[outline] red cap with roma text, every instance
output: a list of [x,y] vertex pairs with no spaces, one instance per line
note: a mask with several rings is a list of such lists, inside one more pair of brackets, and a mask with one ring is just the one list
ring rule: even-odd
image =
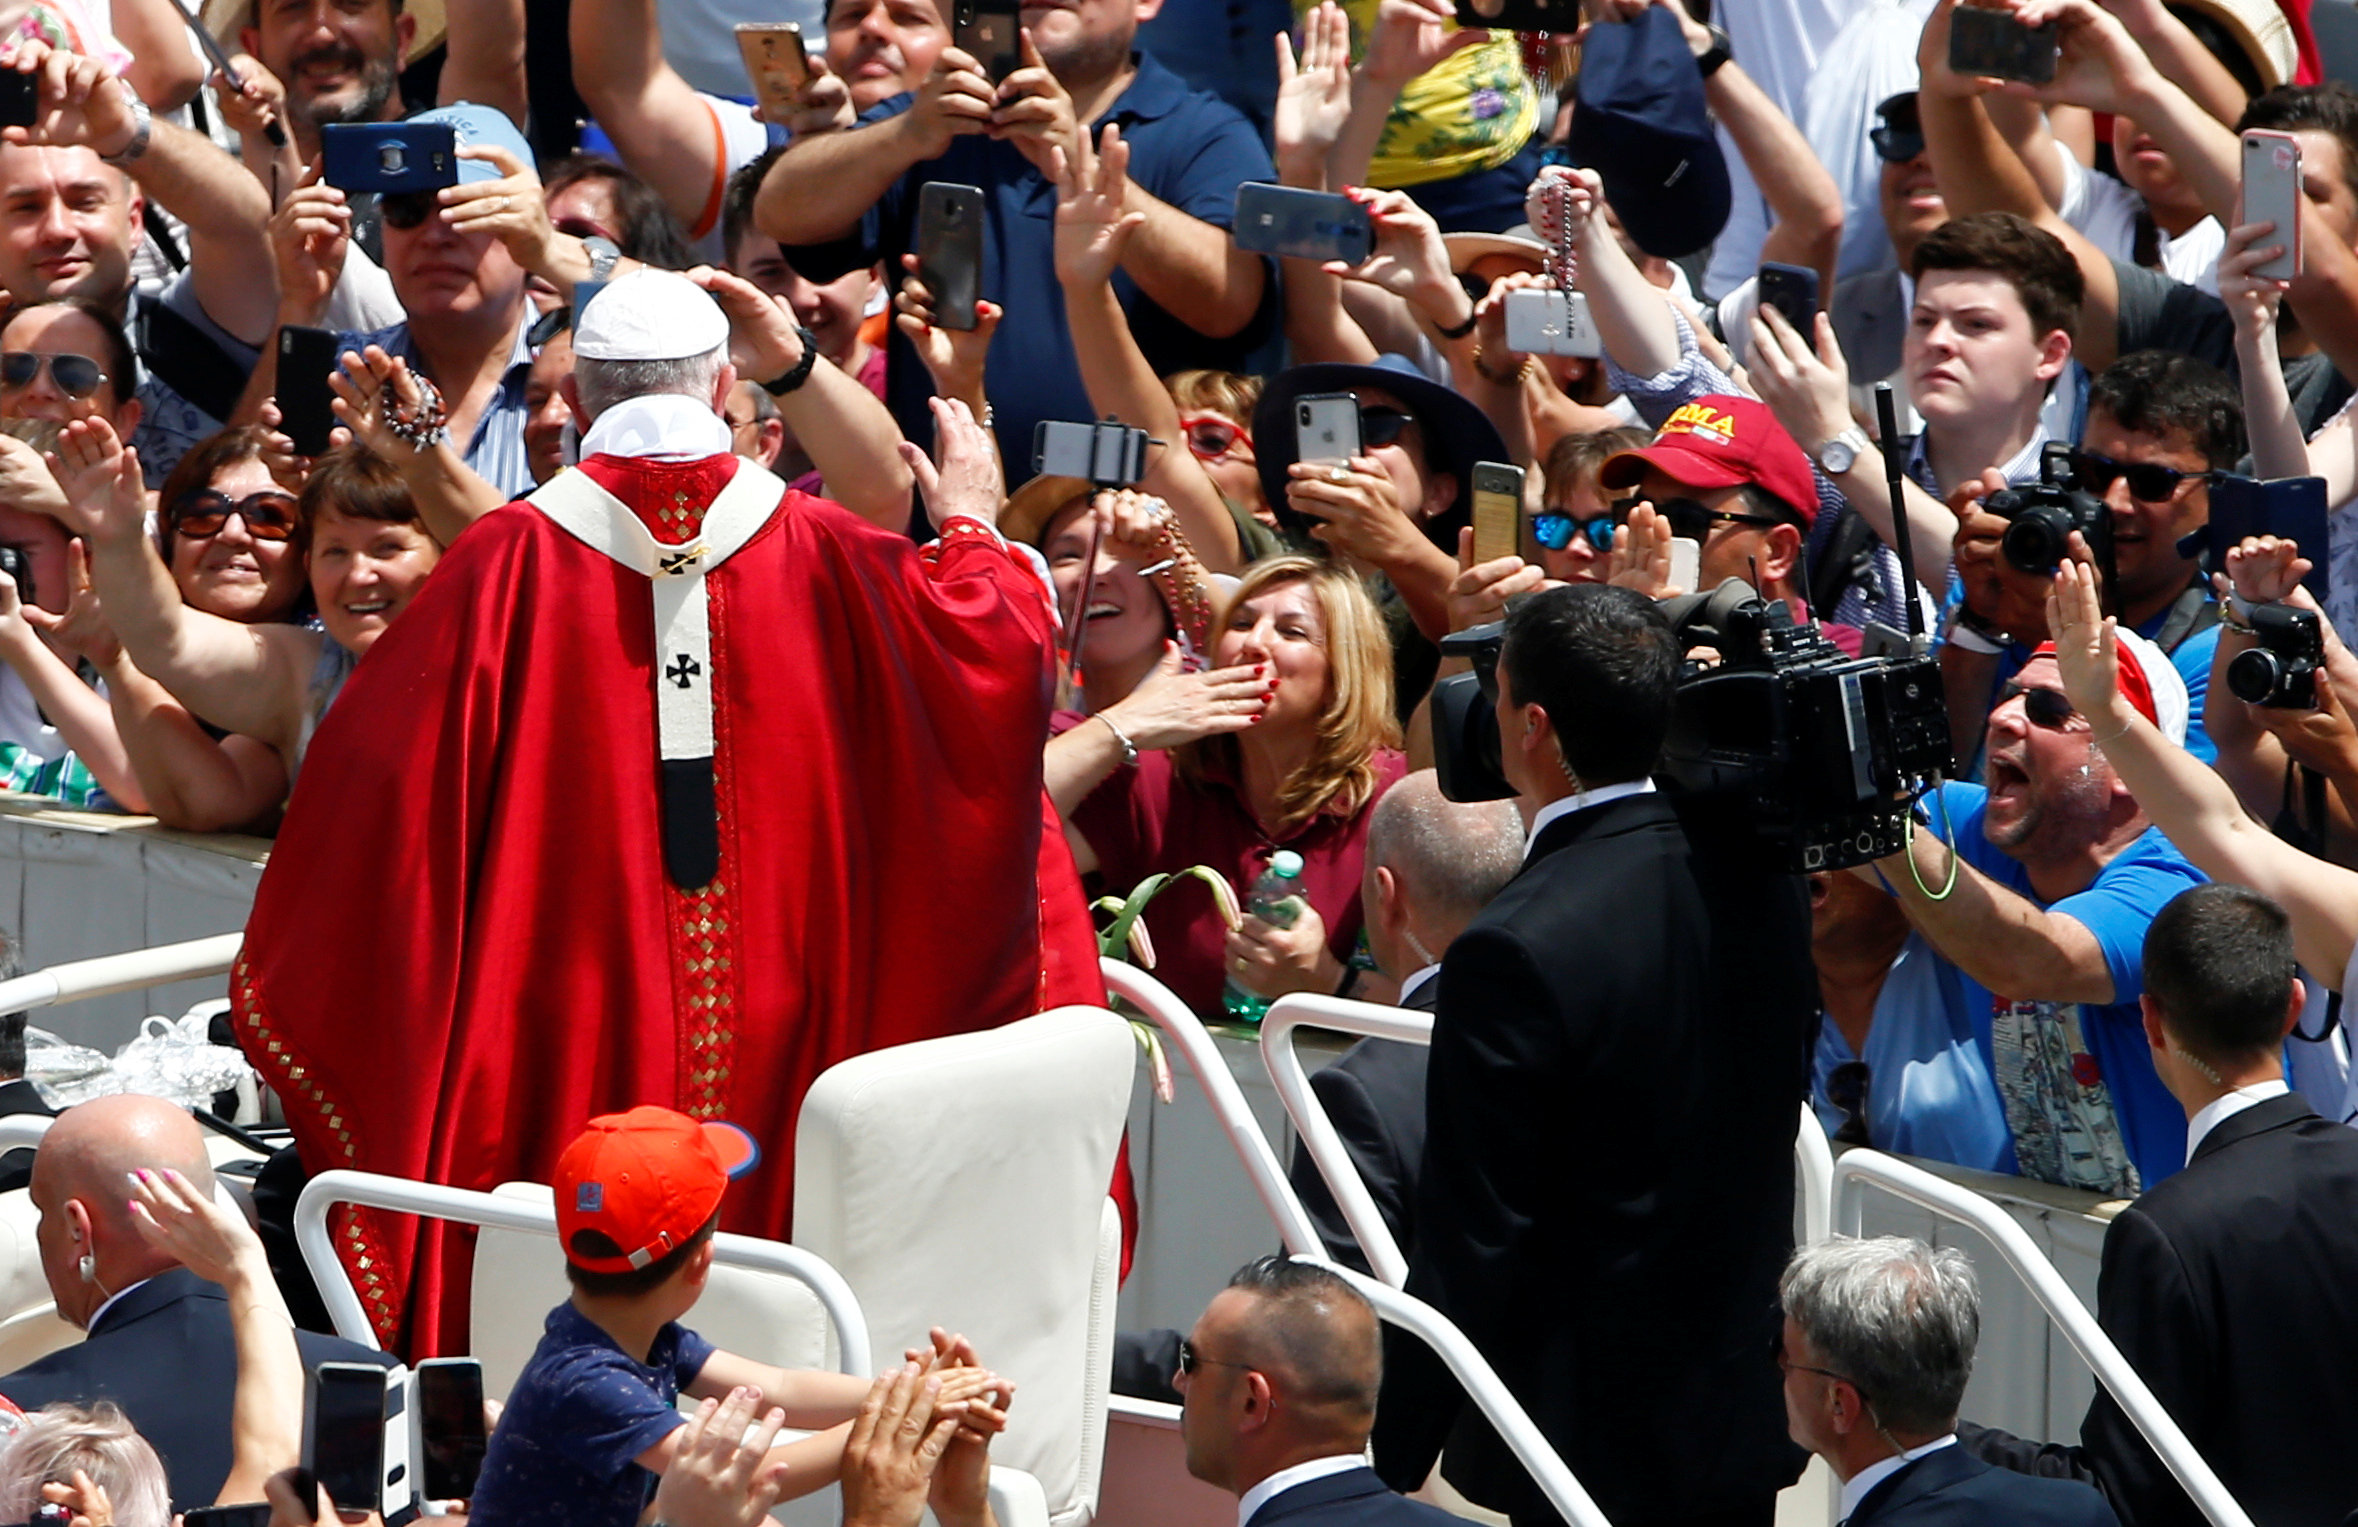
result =
[[1636,487],[1649,465],[1686,486],[1708,490],[1752,483],[1791,509],[1806,527],[1814,523],[1819,504],[1816,481],[1806,456],[1765,405],[1754,399],[1728,395],[1706,395],[1682,405],[1665,421],[1649,446],[1609,458],[1600,471],[1599,482],[1609,489]]
[[[759,1148],[747,1131],[728,1123],[695,1120],[663,1106],[643,1105],[623,1113],[595,1117],[559,1157],[554,1180],[555,1207],[560,1239],[572,1264],[590,1272],[621,1273],[642,1269],[689,1242],[713,1215],[730,1180],[751,1170],[759,1161]],[[623,1250],[610,1256],[588,1256],[574,1246],[575,1235],[592,1229]]]

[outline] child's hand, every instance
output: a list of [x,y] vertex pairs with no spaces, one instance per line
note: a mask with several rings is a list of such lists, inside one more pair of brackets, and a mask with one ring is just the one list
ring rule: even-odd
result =
[[782,1497],[786,1480],[786,1465],[762,1466],[785,1416],[774,1407],[761,1414],[759,1391],[739,1385],[723,1400],[706,1399],[683,1430],[669,1466],[664,1470],[654,1503],[653,1518],[674,1527],[758,1527]]

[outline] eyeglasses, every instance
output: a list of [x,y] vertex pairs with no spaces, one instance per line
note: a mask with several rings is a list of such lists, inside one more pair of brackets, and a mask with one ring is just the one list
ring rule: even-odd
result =
[[[1669,522],[1674,537],[1696,540],[1705,539],[1714,525],[1728,523],[1768,528],[1787,522],[1771,516],[1712,509],[1698,500],[1684,497],[1671,497],[1651,502],[1656,512]],[[1617,526],[1626,522],[1634,507],[1650,501],[1642,495],[1618,500],[1612,506],[1612,522]]]
[[2173,498],[2183,483],[2191,479],[2209,480],[2214,474],[2208,471],[2182,471],[2151,463],[2123,463],[2099,454],[2075,450],[2069,457],[2073,471],[2085,491],[2102,495],[2116,478],[2125,478],[2132,498],[2149,503],[2164,503]]
[[1994,711],[2020,696],[2023,701],[2026,718],[2033,724],[2049,731],[2062,731],[2078,713],[2069,698],[2063,691],[2051,688],[2028,686],[2011,680],[2000,690]]
[[1875,151],[1883,162],[1893,164],[1904,164],[1924,154],[1926,145],[1921,129],[1911,130],[1887,126],[1871,128],[1870,139]]
[[[1768,1356],[1781,1372],[1801,1371],[1820,1375],[1859,1387],[1849,1376],[1829,1369],[1791,1361],[1785,1354],[1783,1335],[1781,1331],[1769,1339]],[[1860,1387],[1861,1398],[1865,1399],[1865,1391]]]
[[385,226],[404,231],[415,230],[438,206],[433,190],[382,194],[379,199],[379,216]]
[[1364,447],[1378,448],[1394,444],[1409,426],[1415,423],[1414,416],[1399,410],[1386,407],[1370,406],[1360,408],[1359,415],[1361,439]]
[[1187,1338],[1181,1338],[1178,1344],[1177,1365],[1179,1373],[1192,1376],[1200,1366],[1208,1365],[1233,1367],[1250,1371],[1253,1365],[1210,1358],[1201,1354]]
[[1837,1144],[1866,1146],[1871,1144],[1866,1114],[1871,1077],[1870,1069],[1864,1061],[1852,1060],[1837,1064],[1828,1076],[1825,1095],[1831,1105],[1845,1114],[1845,1119],[1834,1133],[1833,1140]]
[[109,376],[94,359],[73,353],[45,354],[30,352],[0,352],[0,387],[13,391],[30,386],[46,367],[56,389],[70,400],[88,399]]
[[257,541],[284,542],[291,539],[296,523],[297,500],[283,492],[264,490],[234,501],[218,491],[206,489],[191,494],[172,510],[168,521],[174,534],[202,540],[219,534],[233,514],[242,520],[249,535]]
[[1214,462],[1222,460],[1241,442],[1250,447],[1250,435],[1244,428],[1221,416],[1212,414],[1184,415],[1181,422],[1190,451],[1199,461]]
[[1532,516],[1532,535],[1540,546],[1553,551],[1563,551],[1570,545],[1576,533],[1586,538],[1591,548],[1599,555],[1610,555],[1615,523],[1610,513],[1579,519],[1561,511],[1548,510]]

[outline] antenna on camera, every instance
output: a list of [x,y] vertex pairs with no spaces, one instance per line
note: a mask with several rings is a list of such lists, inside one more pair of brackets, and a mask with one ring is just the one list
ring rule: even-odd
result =
[[1906,632],[1913,645],[1921,645],[1924,637],[1923,616],[1915,586],[1912,552],[1912,532],[1906,508],[1903,481],[1904,469],[1898,443],[1899,436],[1894,390],[1887,381],[1875,385],[1879,445],[1885,468],[1893,527],[1894,548],[1900,565],[1901,590]]

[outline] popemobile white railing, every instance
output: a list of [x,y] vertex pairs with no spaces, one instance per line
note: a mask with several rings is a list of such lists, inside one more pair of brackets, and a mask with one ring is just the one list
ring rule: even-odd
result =
[[1154,1024],[1203,1087],[1254,1188],[1294,1258],[1330,1268],[1365,1293],[1381,1318],[1407,1329],[1431,1346],[1531,1475],[1558,1513],[1575,1527],[1611,1527],[1606,1518],[1478,1350],[1446,1317],[1430,1306],[1387,1285],[1333,1264],[1206,1028],[1187,1006],[1151,975],[1125,963],[1109,959],[1101,961],[1108,989],[1134,1006]]
[[1864,1189],[1870,1186],[1930,1212],[1966,1224],[1993,1244],[2214,1527],[2252,1527],[2251,1520],[2067,1283],[2011,1216],[1977,1193],[1883,1153],[1854,1147],[1834,1163],[1834,1214],[1842,1233],[1855,1236],[1863,1231]]
[[[362,1172],[334,1169],[308,1182],[295,1207],[295,1231],[299,1247],[339,1336],[374,1349],[381,1345],[334,1249],[327,1224],[328,1211],[336,1204],[346,1203],[472,1225],[556,1237],[554,1205]],[[792,1245],[723,1232],[714,1237],[714,1259],[721,1264],[784,1275],[811,1289],[836,1331],[839,1373],[871,1378],[869,1330],[855,1294],[838,1272],[821,1258]]]
[[242,945],[242,933],[227,934],[61,964],[0,982],[0,1014],[22,1011],[229,972]]

